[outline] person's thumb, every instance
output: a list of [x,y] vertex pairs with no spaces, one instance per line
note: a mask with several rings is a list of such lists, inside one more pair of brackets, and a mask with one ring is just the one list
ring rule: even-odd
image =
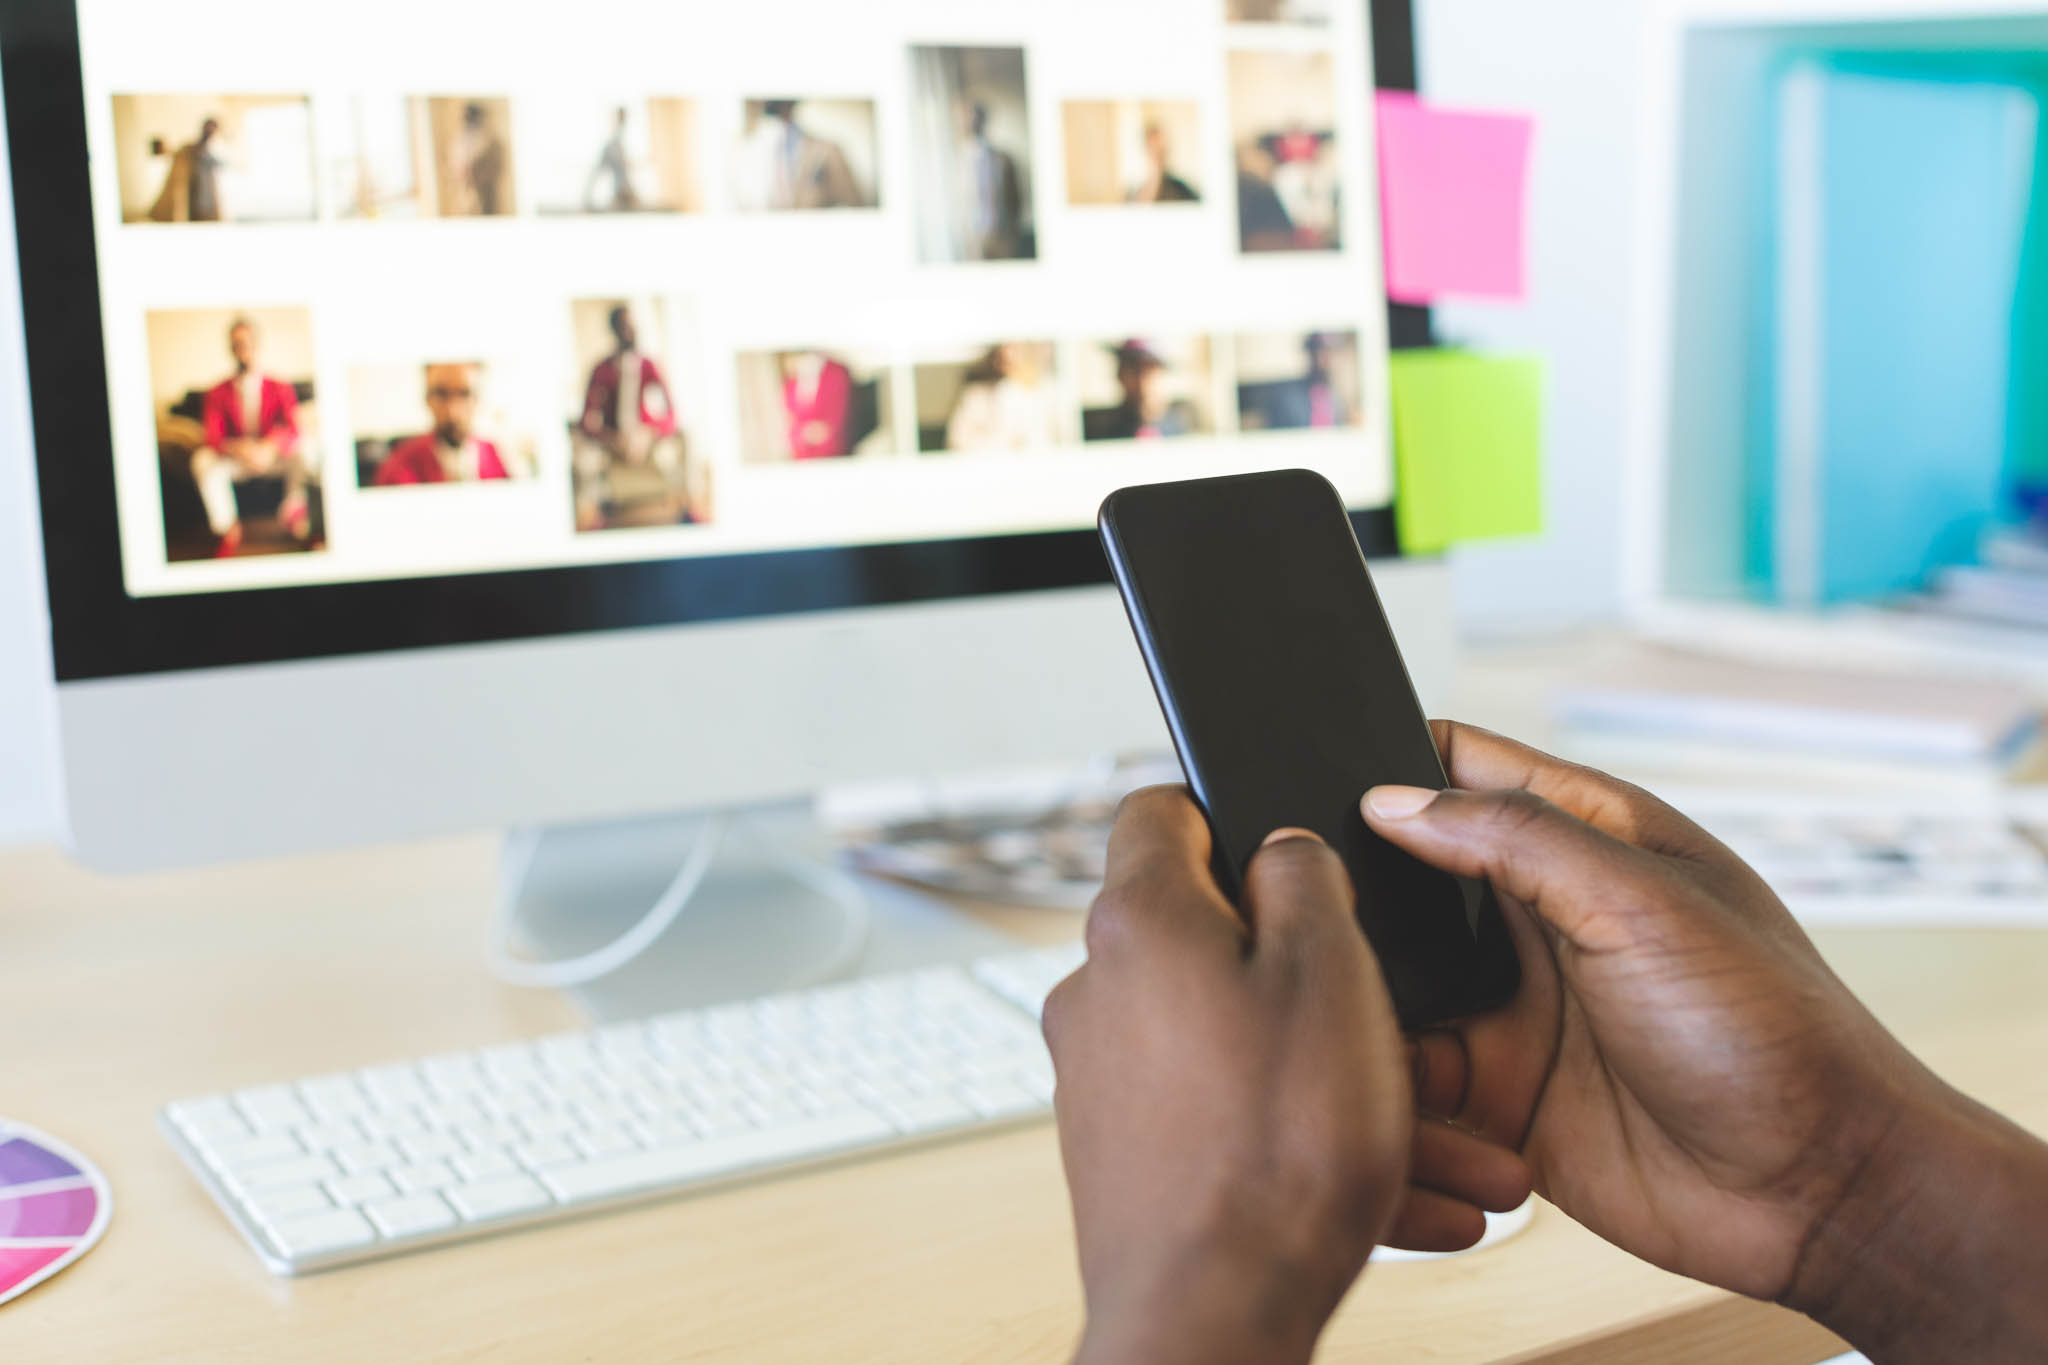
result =
[[1335,935],[1364,942],[1355,920],[1355,895],[1348,872],[1337,854],[1317,835],[1309,830],[1288,828],[1274,831],[1254,854],[1245,872],[1243,908],[1252,930],[1254,954],[1289,954]]
[[1458,875],[1487,878],[1499,892],[1526,904],[1543,920],[1580,948],[1594,950],[1626,945],[1642,912],[1661,902],[1654,885],[1663,876],[1654,859],[1525,790],[1475,792],[1382,786],[1368,792],[1360,805],[1369,826],[1383,838],[1429,864]]

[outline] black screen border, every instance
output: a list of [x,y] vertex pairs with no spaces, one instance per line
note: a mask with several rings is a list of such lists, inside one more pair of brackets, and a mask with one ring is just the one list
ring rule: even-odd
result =
[[[6,0],[0,7],[0,79],[4,88],[55,677],[59,683],[834,610],[1108,583],[1108,568],[1093,529],[179,595],[136,597],[126,591],[121,556],[76,0]],[[1417,88],[1412,0],[1370,0],[1375,77],[1381,89]],[[1353,523],[1369,557],[1401,554],[1391,505],[1353,511]],[[1396,350],[1431,345],[1429,310],[1389,303],[1389,340]]]

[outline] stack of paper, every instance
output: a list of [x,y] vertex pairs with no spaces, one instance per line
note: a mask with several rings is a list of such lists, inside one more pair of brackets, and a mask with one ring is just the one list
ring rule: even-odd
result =
[[2040,726],[2040,708],[2023,688],[2007,683],[1943,677],[1812,671],[1660,649],[1646,649],[1596,684],[1571,687],[1553,698],[1555,720],[1580,742],[1627,740],[1676,751],[1682,745],[1723,763],[1746,753],[1779,759],[1792,754],[1902,764],[2002,767],[2024,752]]

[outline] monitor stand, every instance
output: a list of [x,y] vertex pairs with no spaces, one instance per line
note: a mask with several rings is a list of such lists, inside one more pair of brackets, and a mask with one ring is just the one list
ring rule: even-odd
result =
[[702,815],[662,816],[554,827],[508,836],[502,912],[517,961],[556,962],[592,953],[632,929],[660,899],[712,824],[724,827],[708,870],[665,932],[618,970],[566,990],[592,1022],[605,1023],[761,995],[836,979],[967,960],[1021,946],[930,895],[840,868],[810,800]]

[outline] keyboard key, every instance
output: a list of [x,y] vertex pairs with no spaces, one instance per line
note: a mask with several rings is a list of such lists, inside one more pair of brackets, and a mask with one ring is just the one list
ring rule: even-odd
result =
[[636,1120],[629,1126],[629,1130],[641,1145],[652,1147],[693,1140],[697,1135],[696,1130],[687,1121],[673,1114],[659,1114]]
[[462,1150],[461,1145],[450,1136],[444,1133],[431,1132],[401,1140],[396,1144],[412,1162],[418,1162],[440,1159],[452,1156]]
[[467,1054],[446,1054],[423,1060],[418,1068],[435,1093],[445,1097],[464,1095],[487,1089],[490,1083],[477,1058]]
[[439,1098],[418,1106],[419,1111],[432,1127],[444,1130],[468,1123],[487,1121],[491,1116],[478,1102],[477,1094],[465,1094],[458,1096]]
[[236,1105],[252,1127],[262,1130],[309,1125],[315,1121],[292,1087],[281,1085],[235,1092],[234,1098]]
[[335,1207],[324,1191],[316,1183],[273,1187],[258,1191],[242,1201],[244,1206],[260,1221],[269,1226]]
[[1044,1105],[1049,1106],[1053,1099],[1055,1087],[1055,1077],[1049,1062],[1023,1068],[1014,1074],[1011,1079],[1018,1086],[1032,1095]]
[[382,1109],[413,1105],[427,1101],[430,1097],[417,1071],[409,1065],[394,1065],[367,1069],[358,1073],[358,1079]]
[[367,1203],[362,1210],[386,1238],[402,1238],[439,1230],[454,1225],[457,1220],[456,1215],[442,1199],[430,1192]]
[[272,1131],[244,1138],[201,1144],[202,1152],[217,1169],[228,1170],[257,1165],[293,1156],[302,1155],[304,1151],[289,1131]]
[[1007,1082],[998,1082],[980,1085],[967,1090],[963,1097],[988,1119],[1006,1119],[1042,1110],[1044,1106],[1038,1098],[1020,1086]]
[[[411,1166],[401,1167],[386,1173],[388,1178],[401,1190],[411,1193],[438,1189],[456,1183],[459,1178],[447,1161],[435,1160]],[[518,1168],[507,1160],[506,1171],[493,1173],[507,1173]]]
[[390,1109],[380,1109],[359,1117],[358,1122],[373,1139],[391,1140],[424,1135],[430,1130],[421,1117],[409,1107]]
[[479,1182],[462,1184],[445,1191],[446,1196],[466,1221],[480,1221],[546,1206],[550,1201],[549,1192],[527,1175],[515,1175]]
[[323,1119],[333,1120],[361,1114],[371,1108],[370,1101],[353,1077],[344,1075],[318,1078],[300,1082],[297,1089],[304,1103]]
[[334,1121],[312,1125],[294,1130],[299,1142],[307,1151],[327,1151],[360,1143],[363,1139],[361,1131],[352,1122]]
[[223,1119],[240,1120],[240,1114],[226,1095],[212,1095],[177,1101],[166,1106],[165,1112],[179,1125],[189,1129]]
[[329,1154],[346,1171],[351,1174],[382,1170],[407,1163],[393,1144],[382,1140],[354,1143],[332,1149]]
[[288,1257],[302,1257],[364,1244],[375,1240],[376,1232],[363,1216],[352,1209],[337,1209],[286,1220],[268,1229],[279,1250]]
[[367,1172],[327,1181],[327,1189],[337,1203],[346,1205],[361,1204],[370,1200],[387,1197],[395,1193],[394,1187],[380,1172]]
[[499,1150],[527,1140],[527,1131],[520,1125],[510,1121],[493,1122],[463,1125],[451,1130],[451,1134],[469,1151]]
[[885,1141],[896,1135],[888,1122],[865,1110],[855,1110],[776,1128],[623,1155],[540,1172],[541,1181],[564,1203],[604,1197],[633,1190],[713,1177]]
[[478,1182],[498,1177],[520,1173],[522,1169],[503,1149],[484,1148],[467,1152],[451,1159],[450,1164],[465,1181]]
[[519,1120],[519,1127],[533,1140],[566,1136],[578,1128],[577,1120],[567,1112],[558,1110],[539,1110],[522,1115]]
[[243,1194],[272,1187],[307,1183],[334,1178],[340,1174],[332,1161],[324,1155],[304,1155],[222,1172],[231,1189]]
[[253,1135],[254,1131],[226,1097],[214,1097],[210,1099],[170,1106],[167,1111],[174,1122],[193,1141],[207,1145],[244,1139]]
[[575,1162],[581,1158],[565,1139],[550,1137],[518,1145],[512,1149],[514,1157],[529,1170]]
[[570,1136],[571,1145],[586,1158],[597,1158],[638,1150],[639,1145],[623,1126],[612,1126],[576,1132]]
[[977,1110],[951,1095],[933,1094],[919,1097],[908,1097],[897,1103],[886,1106],[884,1111],[898,1130],[905,1134],[922,1134],[973,1123],[978,1120]]

